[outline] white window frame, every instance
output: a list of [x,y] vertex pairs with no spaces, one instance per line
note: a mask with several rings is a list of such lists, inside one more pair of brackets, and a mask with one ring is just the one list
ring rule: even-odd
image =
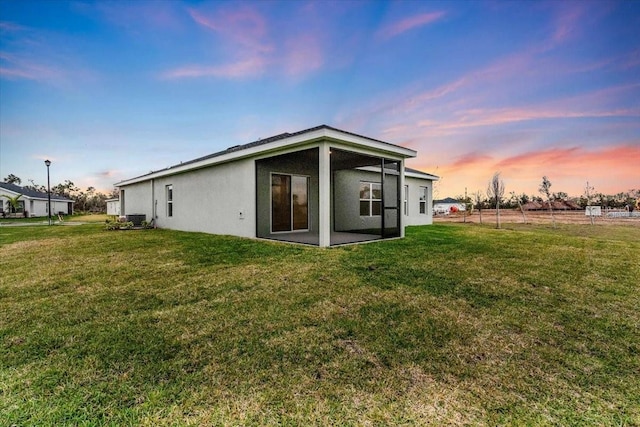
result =
[[428,213],[428,203],[427,205],[428,197],[428,187],[422,186],[419,187],[420,190],[419,205],[419,213],[422,215],[427,215]]
[[404,199],[403,203],[404,215],[407,216],[409,215],[409,185],[404,185]]
[[172,217],[173,215],[173,186],[174,185],[170,184],[165,186],[166,206],[166,211],[167,217]]
[[[375,185],[379,186],[382,192],[382,184],[378,182],[364,181],[360,181],[360,184],[358,188],[358,192],[360,193],[360,189],[363,184],[369,186],[369,198],[360,198],[359,194],[359,199],[358,210],[361,217],[380,217],[382,213],[382,197],[378,199],[373,197],[373,186]],[[360,211],[360,202],[368,202],[369,210],[368,215],[362,215]],[[381,202],[381,213],[376,215],[373,214],[373,202]]]

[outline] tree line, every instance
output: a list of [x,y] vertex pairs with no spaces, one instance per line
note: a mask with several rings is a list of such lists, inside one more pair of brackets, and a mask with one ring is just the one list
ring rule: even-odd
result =
[[[584,194],[579,196],[570,196],[565,192],[550,192],[550,197],[552,201],[570,201],[575,203],[581,208],[588,206],[600,206],[604,208],[621,209],[625,209],[627,206],[634,207],[637,200],[640,196],[640,189],[630,189],[629,191],[609,195],[597,192],[588,195]],[[516,194],[515,192],[511,192],[501,196],[499,202],[501,208],[511,209],[515,209],[530,202],[534,202],[543,203],[547,201],[546,195],[529,195],[525,193]],[[497,205],[495,196],[488,197],[483,191],[479,191],[466,195],[457,195],[455,199],[476,209],[480,208],[485,209],[495,209]]]
[[[52,194],[73,200],[74,206],[74,212],[82,213],[85,212],[91,212],[95,213],[106,212],[106,200],[113,198],[117,198],[119,193],[119,189],[114,189],[110,192],[105,194],[97,190],[91,186],[83,191],[70,180],[66,180],[51,187]],[[10,184],[14,184],[30,190],[47,193],[47,186],[36,184],[32,179],[28,179],[29,184],[22,185],[23,180],[14,174],[10,174],[2,180]]]
[[[525,205],[531,202],[536,202],[550,213],[555,228],[554,206],[555,202],[570,202],[580,209],[589,206],[599,206],[604,208],[633,210],[640,209],[640,189],[631,189],[626,192],[621,192],[614,195],[607,195],[596,192],[594,187],[587,181],[584,188],[584,192],[581,196],[572,198],[565,192],[551,192],[552,181],[546,176],[542,176],[542,181],[538,189],[540,196],[511,193],[505,198],[505,185],[500,172],[495,172],[488,184],[485,193],[479,190],[471,194],[459,195],[455,198],[466,207],[466,212],[479,211],[481,223],[482,221],[482,209],[495,209],[496,221],[496,227],[500,229],[500,209],[519,209],[526,223]],[[591,222],[593,225],[593,218],[591,214]]]

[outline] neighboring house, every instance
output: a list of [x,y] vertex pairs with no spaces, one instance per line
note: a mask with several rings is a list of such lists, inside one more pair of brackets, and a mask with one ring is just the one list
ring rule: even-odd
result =
[[457,200],[448,196],[447,198],[439,200],[434,200],[434,213],[439,214],[444,214],[446,215],[452,212],[452,208],[454,208],[453,211],[465,211],[466,209],[465,205]]
[[[39,192],[13,184],[0,182],[0,215],[5,216],[11,214],[33,217],[48,216],[48,197],[47,193]],[[69,214],[73,214],[73,200],[53,194],[51,196],[52,215],[57,215],[58,213]],[[7,201],[7,196],[12,198],[21,195],[18,201],[20,206],[16,213],[10,211]]]
[[107,199],[106,202],[107,215],[118,216],[122,215],[121,214],[120,203],[120,199],[118,198],[114,198],[112,199]]
[[439,177],[404,167],[405,159],[415,157],[417,153],[407,148],[322,125],[295,133],[285,133],[243,145],[231,147],[223,151],[118,183],[122,215],[145,215],[147,221],[153,219],[157,227],[311,244],[323,247],[369,240],[403,237],[405,225],[432,224],[432,183]]

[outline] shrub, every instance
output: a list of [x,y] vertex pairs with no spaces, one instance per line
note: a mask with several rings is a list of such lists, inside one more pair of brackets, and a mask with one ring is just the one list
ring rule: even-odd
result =
[[121,222],[116,219],[117,220],[114,220],[110,218],[108,218],[105,222],[105,229],[109,231],[120,230],[129,230],[134,228],[134,226],[133,222]]

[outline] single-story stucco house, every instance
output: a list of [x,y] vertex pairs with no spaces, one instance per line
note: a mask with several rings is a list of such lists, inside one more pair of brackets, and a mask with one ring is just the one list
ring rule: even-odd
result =
[[[48,194],[5,182],[0,182],[0,216],[14,215],[36,217],[48,216]],[[53,194],[51,196],[51,207],[52,215],[63,214],[73,214],[73,200]],[[22,195],[18,200],[19,207],[16,211],[8,202],[9,197],[13,198],[19,195]]]
[[309,244],[323,247],[379,239],[404,237],[404,226],[432,224],[432,183],[439,177],[405,167],[405,159],[415,157],[417,151],[323,125],[294,133],[285,133],[243,145],[234,146],[220,152],[119,182],[121,214],[126,216],[143,215],[157,227]]

